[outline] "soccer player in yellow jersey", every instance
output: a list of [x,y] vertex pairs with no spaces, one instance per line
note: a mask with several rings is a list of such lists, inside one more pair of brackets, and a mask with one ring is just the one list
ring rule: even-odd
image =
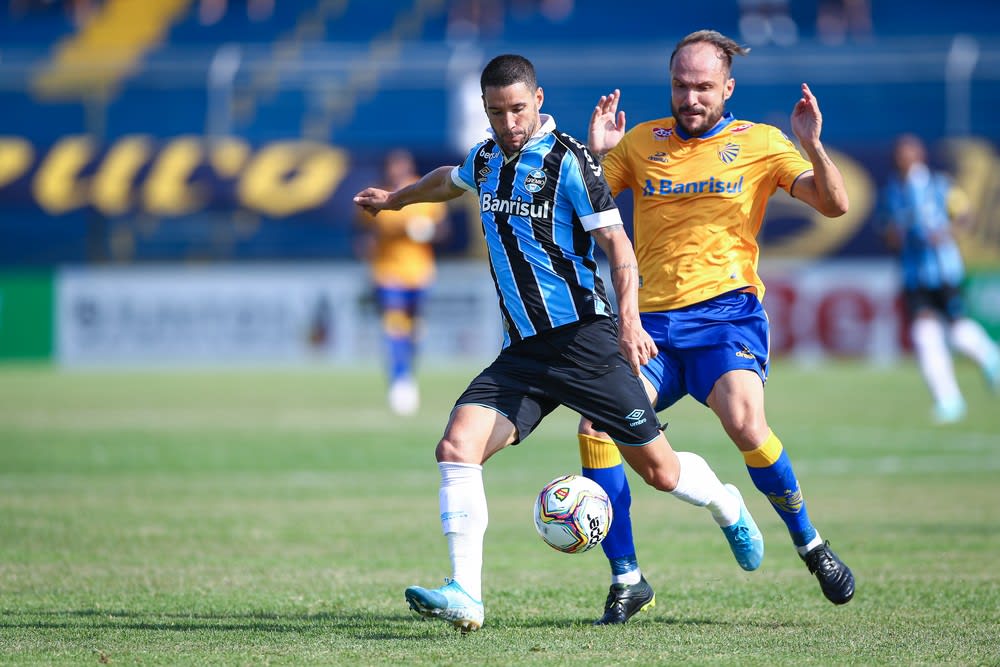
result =
[[[419,408],[419,394],[414,374],[417,339],[417,323],[427,291],[435,276],[435,256],[432,242],[439,237],[446,215],[446,205],[434,202],[413,204],[399,210],[387,211],[377,216],[362,212],[360,223],[364,232],[361,253],[370,264],[387,356],[389,387],[388,398],[391,409],[397,414],[410,416]],[[386,156],[384,166],[384,182],[391,192],[417,181],[419,177],[412,155],[404,150],[394,150]]]
[[[731,74],[732,57],[749,51],[716,31],[693,32],[678,43],[670,59],[672,116],[639,124],[626,133],[624,112],[618,110],[619,90],[601,98],[591,117],[589,149],[602,157],[605,176],[614,194],[630,188],[634,202],[634,240],[640,275],[639,302],[642,325],[658,345],[658,353],[642,369],[644,383],[657,410],[665,409],[688,393],[711,409],[743,456],[753,482],[785,522],[797,550],[831,602],[843,605],[854,596],[852,572],[833,552],[812,525],[788,455],[765,419],[764,388],[768,365],[768,324],[761,302],[765,290],[757,271],[759,248],[756,240],[768,199],[779,187],[830,218],[845,214],[849,203],[843,177],[820,142],[822,118],[816,98],[805,83],[791,116],[791,125],[807,160],[777,128],[734,118],[724,107],[736,87]],[[602,484],[615,501],[612,534],[603,543],[612,568],[612,585],[601,624],[622,623],[653,601],[653,592],[638,567],[629,519],[629,490],[622,465],[608,437],[584,419],[578,432],[584,474]],[[744,564],[745,569],[755,569],[760,562]]]

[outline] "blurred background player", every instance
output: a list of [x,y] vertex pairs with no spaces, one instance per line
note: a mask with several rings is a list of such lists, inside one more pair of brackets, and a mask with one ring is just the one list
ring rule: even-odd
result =
[[934,401],[932,416],[937,423],[952,423],[962,419],[966,412],[966,405],[955,376],[949,343],[977,363],[993,391],[1000,391],[1000,351],[979,323],[964,314],[961,285],[964,275],[964,264],[952,231],[952,223],[960,225],[968,220],[969,208],[967,199],[946,174],[933,171],[928,167],[924,142],[913,134],[902,134],[895,142],[893,156],[895,171],[890,177],[884,192],[884,219],[882,229],[887,245],[897,253],[901,268],[904,305],[917,362]]
[[[413,415],[419,407],[419,391],[415,376],[415,361],[419,336],[418,321],[426,295],[435,275],[434,243],[446,234],[446,206],[438,202],[414,203],[397,211],[387,210],[374,217],[363,210],[359,218],[361,230],[358,252],[370,265],[387,357],[388,401],[391,409],[398,415]],[[413,155],[405,149],[392,150],[384,159],[383,186],[390,191],[398,190],[419,180]]]
[[[769,361],[769,325],[761,302],[765,287],[757,272],[759,249],[757,239],[769,197],[780,187],[828,218],[842,215],[849,209],[845,181],[821,143],[822,117],[817,100],[805,83],[791,115],[791,126],[808,159],[776,127],[736,119],[724,109],[736,86],[731,74],[732,58],[750,51],[716,31],[703,30],[680,39],[670,59],[671,116],[641,123],[625,133],[625,113],[618,110],[619,90],[601,97],[591,116],[589,149],[603,158],[604,172],[614,195],[631,188],[634,205],[634,240],[640,275],[639,301],[643,327],[656,342],[659,352],[641,370],[655,409],[664,410],[687,394],[710,408],[742,455],[752,480],[785,523],[796,550],[831,602],[844,605],[854,596],[854,576],[813,527],[789,456],[765,417],[764,390]],[[598,482],[611,496],[615,519],[603,544],[612,567],[612,582],[604,617],[597,623],[624,623],[653,593],[638,566],[628,518],[629,491],[624,469],[606,435],[581,419],[578,437],[584,475]]]

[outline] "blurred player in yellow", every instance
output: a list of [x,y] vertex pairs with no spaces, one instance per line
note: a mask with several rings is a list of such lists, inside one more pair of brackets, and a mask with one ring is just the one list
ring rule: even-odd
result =
[[[360,254],[369,262],[387,355],[387,368],[389,383],[388,399],[391,409],[398,415],[413,415],[419,407],[419,393],[414,372],[418,332],[418,321],[427,292],[435,276],[435,257],[433,243],[442,236],[446,219],[446,206],[440,203],[416,203],[397,210],[386,210],[376,217],[362,211],[360,222],[362,232]],[[384,188],[395,191],[419,180],[413,156],[405,150],[394,150],[387,155],[384,162]]]
[[[731,73],[732,57],[749,51],[716,31],[698,31],[680,40],[670,59],[672,116],[641,123],[626,133],[624,111],[618,111],[620,91],[601,97],[591,117],[589,149],[603,158],[604,174],[614,194],[631,189],[634,203],[634,242],[640,271],[639,303],[643,327],[657,343],[658,352],[641,371],[655,408],[662,411],[688,393],[711,409],[743,456],[751,478],[786,524],[794,545],[830,602],[846,604],[854,594],[854,576],[812,526],[788,454],[765,420],[764,393],[769,351],[768,322],[761,304],[765,289],[757,272],[759,249],[756,239],[769,198],[779,187],[828,217],[846,213],[848,199],[842,175],[826,153],[820,140],[822,118],[816,98],[804,83],[790,123],[808,159],[775,127],[736,119],[724,109],[736,86]],[[608,436],[583,419],[578,436],[584,473],[602,485],[613,498],[615,522],[604,546],[612,568],[612,586],[601,623],[622,623],[653,599],[653,591],[639,570],[629,520],[629,491],[623,468]]]

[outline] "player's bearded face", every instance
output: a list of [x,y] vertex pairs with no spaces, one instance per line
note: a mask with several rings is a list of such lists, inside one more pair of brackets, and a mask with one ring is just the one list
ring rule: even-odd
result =
[[671,70],[671,111],[679,126],[690,136],[700,136],[713,128],[725,112],[725,103],[732,92],[735,82],[728,76],[728,72],[714,47],[705,43],[697,43],[685,47],[676,54]]
[[487,87],[483,93],[484,107],[498,143],[505,154],[512,155],[520,151],[538,129],[540,124],[539,112],[543,99],[542,89],[538,87],[533,90],[523,82],[503,87]]

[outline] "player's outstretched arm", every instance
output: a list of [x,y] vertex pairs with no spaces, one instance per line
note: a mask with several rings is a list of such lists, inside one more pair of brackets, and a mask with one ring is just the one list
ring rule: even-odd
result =
[[599,156],[602,156],[616,146],[625,135],[625,111],[618,111],[618,103],[620,99],[620,91],[616,88],[611,94],[602,96],[593,110],[588,133],[588,146],[592,152]]
[[802,83],[802,96],[793,109],[791,120],[792,129],[813,167],[813,173],[801,177],[794,186],[792,194],[828,217],[837,217],[847,212],[849,203],[846,187],[842,174],[827,154],[821,142],[822,117],[817,100],[806,83]]
[[452,166],[442,166],[430,172],[414,183],[392,193],[378,188],[366,188],[355,195],[352,201],[373,216],[382,210],[397,210],[410,204],[422,202],[441,202],[453,199],[461,195],[465,191],[456,185],[451,178]]
[[618,306],[619,330],[619,347],[637,376],[641,367],[657,354],[656,345],[642,327],[639,316],[638,299],[638,271],[637,260],[630,240],[620,224],[595,229],[591,233],[609,259],[612,284],[615,290]]

